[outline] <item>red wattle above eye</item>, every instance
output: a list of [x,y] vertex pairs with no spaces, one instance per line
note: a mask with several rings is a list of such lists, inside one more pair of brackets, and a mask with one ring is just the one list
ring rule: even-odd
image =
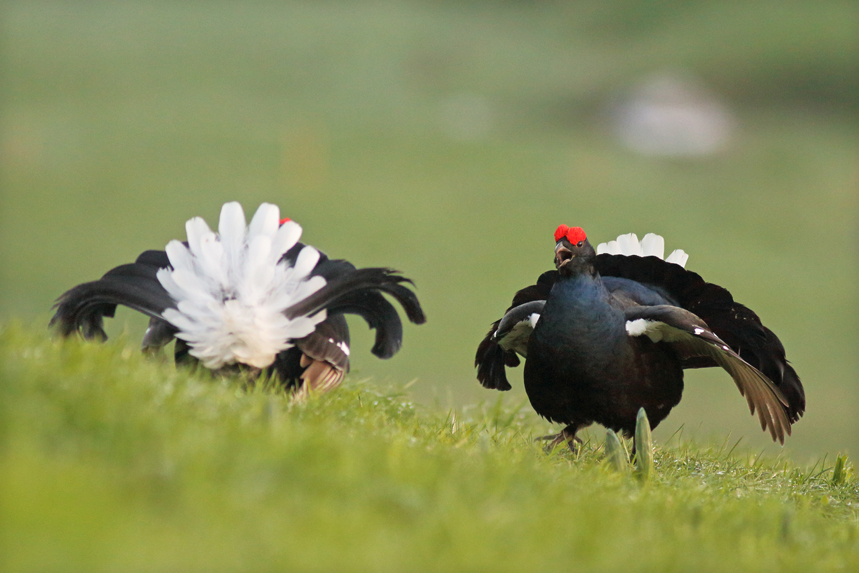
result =
[[575,245],[581,242],[586,240],[586,235],[582,228],[578,227],[574,227],[567,230],[566,236],[569,242]]
[[582,241],[586,240],[586,235],[581,227],[571,227],[561,224],[556,230],[554,235],[556,243],[565,237],[566,237],[569,242],[574,245]]

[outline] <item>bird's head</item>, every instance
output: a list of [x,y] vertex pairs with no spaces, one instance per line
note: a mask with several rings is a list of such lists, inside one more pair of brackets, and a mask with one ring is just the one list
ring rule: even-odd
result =
[[562,224],[556,230],[554,235],[556,243],[555,250],[555,267],[563,275],[572,275],[584,265],[589,264],[595,255],[595,251],[588,241],[585,232],[579,227],[569,227]]

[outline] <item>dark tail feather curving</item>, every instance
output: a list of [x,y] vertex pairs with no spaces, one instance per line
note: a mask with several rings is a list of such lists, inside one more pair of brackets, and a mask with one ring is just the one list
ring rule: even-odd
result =
[[55,305],[56,311],[50,322],[64,336],[68,336],[75,332],[79,332],[87,339],[97,338],[103,340],[107,338],[103,328],[103,317],[113,317],[118,304],[125,306],[154,318],[159,318],[162,312],[175,304],[156,278],[157,267],[151,265],[134,263],[120,266],[110,271],[98,280],[76,286],[59,297]]
[[367,291],[361,291],[343,297],[332,311],[344,314],[354,314],[363,318],[371,329],[375,329],[375,340],[372,353],[382,359],[387,359],[393,356],[400,348],[402,343],[403,331],[402,323],[396,310],[393,305],[377,292]]
[[423,324],[426,319],[415,293],[402,284],[413,284],[411,280],[401,276],[395,271],[385,268],[354,269],[329,279],[325,287],[285,311],[288,318],[312,314],[324,309],[330,314],[355,314],[364,318],[372,329],[376,329],[376,339],[372,352],[381,358],[391,358],[401,347],[403,328],[399,317],[394,307],[380,293],[385,293],[394,298],[404,309],[409,320],[416,324]]
[[409,321],[415,324],[424,324],[426,321],[426,317],[415,293],[411,290],[400,283],[405,282],[414,285],[411,280],[400,277],[393,277],[399,280],[396,282],[391,282],[381,285],[379,290],[393,297],[403,308]]

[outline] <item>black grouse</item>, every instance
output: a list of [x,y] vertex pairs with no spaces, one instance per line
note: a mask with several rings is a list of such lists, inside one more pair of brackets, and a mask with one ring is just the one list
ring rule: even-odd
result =
[[253,376],[263,371],[276,374],[286,386],[305,393],[311,389],[321,393],[338,386],[349,368],[349,330],[343,314],[357,314],[376,332],[373,354],[390,359],[401,347],[403,327],[395,307],[382,295],[386,293],[402,305],[410,322],[423,324],[426,319],[415,293],[404,285],[413,282],[388,268],[357,268],[347,261],[331,259],[313,247],[298,242],[303,229],[290,219],[281,219],[278,207],[263,202],[248,226],[240,203],[233,202],[223,205],[217,234],[199,216],[186,222],[187,242],[171,241],[164,251],[144,251],[135,262],[111,269],[101,279],[76,286],[59,297],[51,323],[66,337],[78,331],[85,339],[106,339],[102,317],[113,317],[118,303],[151,317],[142,343],[143,351],[156,351],[175,339],[175,362],[197,362],[214,371],[245,370]]
[[727,371],[771,438],[782,443],[805,410],[804,390],[797,374],[786,359],[784,346],[752,310],[734,301],[729,291],[684,268],[688,256],[680,249],[663,261],[664,245],[662,237],[649,233],[640,243],[633,233],[593,249],[581,228],[562,225],[555,231],[555,270],[543,273],[535,284],[517,292],[503,319],[496,321],[476,352],[477,379],[488,389],[510,390],[504,367],[519,366],[519,355],[525,358],[524,383],[530,402],[539,415],[567,426],[554,438],[553,445],[565,441],[573,449],[577,430],[595,422],[631,437],[634,433],[637,411],[643,407],[653,427],[657,426],[681,400],[684,369],[719,366]]

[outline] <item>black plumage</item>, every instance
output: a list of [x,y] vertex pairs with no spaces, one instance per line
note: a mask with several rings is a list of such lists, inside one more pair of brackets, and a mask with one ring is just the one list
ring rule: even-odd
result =
[[683,369],[719,366],[727,370],[765,430],[781,443],[805,410],[805,394],[798,376],[786,359],[782,343],[750,309],[734,301],[729,291],[659,256],[597,255],[580,229],[561,226],[556,234],[556,270],[543,273],[535,284],[517,292],[504,318],[496,322],[479,346],[475,361],[478,380],[487,388],[510,390],[504,368],[519,365],[519,355],[525,357],[524,385],[534,410],[546,419],[567,425],[557,438],[571,443],[577,430],[595,422],[630,436],[634,433],[637,411],[643,406],[653,427],[659,424],[679,402],[683,392]]

